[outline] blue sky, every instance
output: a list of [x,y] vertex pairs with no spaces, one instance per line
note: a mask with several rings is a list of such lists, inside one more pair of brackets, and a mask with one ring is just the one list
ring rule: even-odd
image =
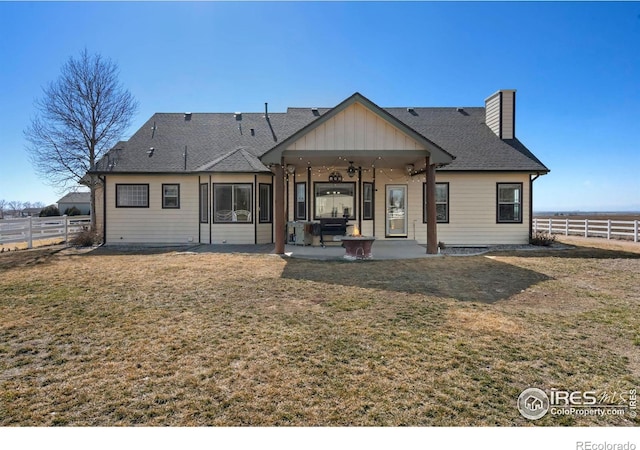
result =
[[55,189],[40,182],[27,159],[23,133],[35,111],[33,105],[43,86],[57,78],[61,65],[84,48],[114,60],[120,67],[120,80],[141,103],[129,136],[155,112],[206,112],[261,111],[267,101],[271,111],[284,111],[287,106],[334,106],[357,90],[380,106],[483,106],[486,97],[500,88],[517,88],[517,135],[552,171],[535,182],[534,209],[539,210],[640,210],[640,3],[583,2],[469,2],[347,2],[222,2],[115,2],[43,2],[0,2],[0,199],[52,203],[60,197]]

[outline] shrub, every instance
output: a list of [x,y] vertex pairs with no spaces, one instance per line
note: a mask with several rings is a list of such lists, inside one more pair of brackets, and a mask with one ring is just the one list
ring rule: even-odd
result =
[[545,232],[538,231],[533,234],[530,239],[530,244],[538,246],[551,246],[555,242],[556,238],[555,236]]
[[80,232],[75,235],[69,240],[69,244],[74,246],[85,247],[90,247],[99,244],[101,241],[101,237],[97,232],[90,230],[85,230]]
[[73,206],[69,208],[67,208],[64,212],[64,214],[68,216],[76,216],[81,215],[81,212],[77,207]]
[[42,209],[40,213],[40,217],[60,216],[59,208],[55,205],[49,205]]

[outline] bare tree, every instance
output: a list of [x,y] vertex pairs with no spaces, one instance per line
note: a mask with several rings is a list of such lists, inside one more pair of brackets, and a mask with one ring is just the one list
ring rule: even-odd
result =
[[85,48],[77,59],[71,58],[63,65],[59,78],[43,89],[43,97],[35,102],[38,113],[24,133],[30,145],[26,147],[35,170],[62,192],[71,183],[81,183],[89,187],[91,194],[91,226],[95,229],[95,192],[100,182],[99,178],[91,173],[100,157],[116,143],[127,129],[139,105],[130,92],[123,87],[118,80],[118,68],[116,64],[98,54],[90,55]]
[[21,212],[23,208],[23,203],[20,201],[14,200],[7,202],[7,211],[11,213],[14,218],[17,215],[21,215]]
[[0,199],[0,219],[3,219],[4,217],[4,213],[6,209],[7,205],[8,202],[4,199]]

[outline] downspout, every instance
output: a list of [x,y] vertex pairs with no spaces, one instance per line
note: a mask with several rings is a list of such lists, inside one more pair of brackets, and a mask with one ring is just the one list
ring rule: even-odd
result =
[[[312,206],[311,201],[312,197],[311,192],[312,192],[311,181],[312,176],[311,172],[311,168],[309,165],[307,168],[307,220],[310,221],[312,220]],[[315,202],[315,197],[314,199],[314,204]]]
[[529,237],[532,237],[533,229],[533,183],[536,179],[540,177],[540,173],[538,172],[532,179],[530,175],[529,192]]
[[209,244],[212,244],[212,231],[213,209],[213,199],[212,180],[211,173],[209,176],[209,181],[207,190],[208,194],[208,205],[207,205],[209,213]]
[[199,174],[198,179],[198,185],[199,199],[198,226],[198,242],[200,245],[202,240],[201,235],[201,215],[200,217],[201,211],[201,204],[203,199],[201,198],[202,194],[201,187],[201,177]]

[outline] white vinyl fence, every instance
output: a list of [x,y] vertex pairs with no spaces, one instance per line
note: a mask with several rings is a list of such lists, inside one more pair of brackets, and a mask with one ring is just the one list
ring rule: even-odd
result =
[[640,221],[636,220],[632,221],[620,221],[608,219],[604,220],[586,219],[563,219],[541,218],[533,218],[533,231],[536,232],[540,231],[552,234],[577,235],[585,237],[605,237],[608,239],[621,239],[632,240],[635,242],[639,242],[639,235]]
[[33,241],[56,238],[61,238],[68,242],[69,237],[77,233],[88,229],[90,225],[90,216],[54,216],[50,217],[32,217],[17,219],[12,219],[0,220],[0,245],[27,242],[27,248],[33,248]]

